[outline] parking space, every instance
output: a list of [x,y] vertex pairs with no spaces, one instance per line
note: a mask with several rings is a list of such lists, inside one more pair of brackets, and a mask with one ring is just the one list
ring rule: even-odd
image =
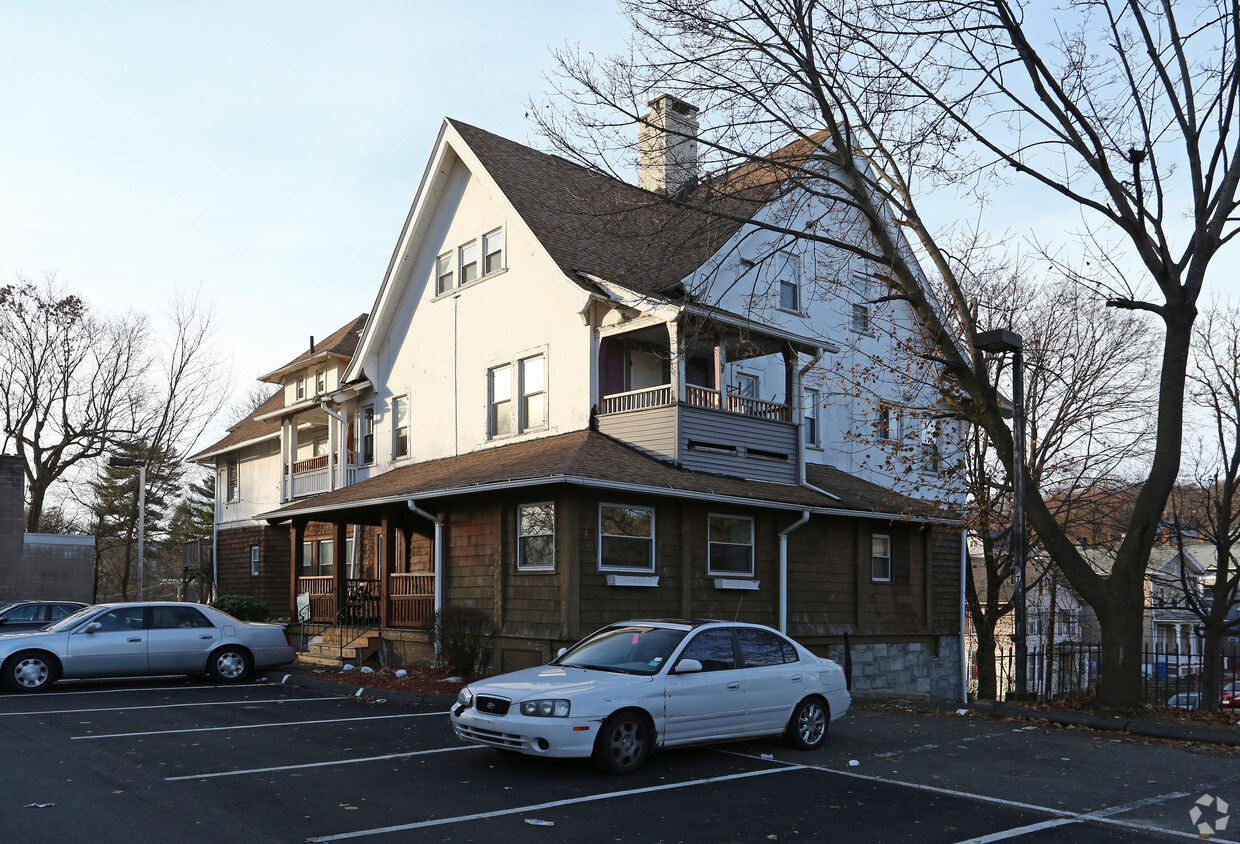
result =
[[645,768],[627,777],[602,776],[581,761],[535,759],[459,744],[442,709],[272,683],[221,687],[180,680],[101,684],[62,684],[46,695],[0,695],[0,736],[7,758],[0,821],[30,841],[71,840],[89,829],[91,841],[517,841],[918,841],[1147,841],[1197,837],[1187,812],[1207,792],[1240,804],[1240,760],[1231,753],[992,720],[860,707],[833,726],[826,748],[798,754],[773,740],[655,754]]

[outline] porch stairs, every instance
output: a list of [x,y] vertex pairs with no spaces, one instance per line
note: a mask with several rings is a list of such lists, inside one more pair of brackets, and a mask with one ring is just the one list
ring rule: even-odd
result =
[[347,663],[360,663],[377,651],[381,641],[378,631],[373,629],[361,630],[355,627],[328,627],[322,633],[311,638],[308,647],[308,651],[299,652],[296,659],[297,663],[334,667],[340,667]]

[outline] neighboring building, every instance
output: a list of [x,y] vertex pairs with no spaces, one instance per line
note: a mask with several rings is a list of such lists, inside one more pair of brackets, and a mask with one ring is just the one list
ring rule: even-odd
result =
[[24,463],[21,457],[14,455],[0,455],[0,600],[41,599],[89,602],[93,600],[95,540],[94,536],[24,533]]
[[[218,471],[217,591],[256,594],[277,611],[297,606],[320,626],[344,616],[371,621],[411,653],[437,608],[474,607],[490,613],[501,625],[491,669],[508,670],[545,661],[560,647],[619,617],[736,617],[779,627],[814,649],[842,660],[849,641],[854,688],[951,697],[960,695],[960,526],[948,510],[910,495],[935,486],[952,436],[910,410],[933,401],[933,385],[913,389],[908,373],[868,366],[868,394],[843,390],[832,374],[879,358],[894,364],[921,328],[905,302],[872,303],[882,268],[778,238],[742,221],[764,217],[792,229],[827,214],[824,201],[785,184],[783,174],[752,164],[688,187],[693,144],[645,142],[640,189],[459,122],[444,123],[373,308],[264,378],[279,387],[266,403],[195,459]],[[748,194],[719,200],[727,214],[671,213],[660,197],[678,190],[718,191],[721,185],[744,186]],[[655,123],[695,132],[696,109],[666,96],[652,103]],[[810,284],[829,256],[838,285]],[[836,210],[841,232],[861,230]]]

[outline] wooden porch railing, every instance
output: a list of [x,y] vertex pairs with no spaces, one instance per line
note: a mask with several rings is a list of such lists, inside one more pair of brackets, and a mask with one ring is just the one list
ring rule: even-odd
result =
[[613,394],[603,397],[601,412],[605,414],[668,406],[674,403],[675,399],[671,385],[660,385],[653,387]]
[[297,461],[292,464],[292,473],[297,474],[327,468],[329,464],[329,455],[322,455],[303,460]]
[[394,573],[389,575],[389,624],[394,627],[419,627],[431,620],[434,612],[434,575],[418,573]]
[[[371,618],[378,615],[378,600],[377,581],[349,580],[346,587],[346,607],[338,607],[334,576],[319,576],[299,577],[297,583],[298,594],[310,594],[310,613],[309,622],[317,624],[338,624],[343,621],[370,624]],[[388,579],[389,627],[418,628],[432,620],[434,611],[434,575],[429,573],[394,573]],[[370,609],[370,600],[374,600],[374,610]],[[342,619],[342,611],[351,617]]]

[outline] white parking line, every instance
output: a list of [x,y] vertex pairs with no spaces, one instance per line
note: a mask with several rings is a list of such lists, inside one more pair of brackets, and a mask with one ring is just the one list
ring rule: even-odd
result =
[[1009,839],[1047,829],[1079,823],[1077,819],[1055,819],[1020,827],[1013,828],[959,842],[956,844],[991,844],[995,842]]
[[127,737],[137,737],[219,731],[259,729],[263,728],[310,725],[347,723],[359,721],[381,720],[435,716],[447,717],[448,712],[429,712],[394,715],[369,716],[354,718],[283,722],[262,724],[196,728],[93,735],[73,736],[71,740],[105,739]]
[[[188,690],[221,689],[219,684],[207,684],[206,685],[184,686],[146,686],[131,688],[105,689],[85,689],[74,691],[66,691],[62,686],[46,694],[57,697],[75,695],[90,695],[141,692],[162,692]],[[257,688],[261,687],[276,688],[274,684],[252,684],[241,688]]]
[[419,751],[405,752],[366,757],[356,757],[339,760],[219,772],[171,777],[165,777],[165,781],[172,781],[194,780],[275,772],[320,767],[328,767],[349,764],[388,760],[467,750],[483,750],[483,745],[464,745],[457,747],[450,747]]
[[741,773],[608,793],[597,794],[574,798],[468,815],[459,816],[357,831],[306,839],[310,842],[328,842],[431,827],[449,824],[538,811],[554,808],[669,790],[761,776],[803,769],[802,766],[786,766],[757,771]]
[[245,700],[198,702],[193,703],[122,706],[99,708],[95,707],[76,709],[23,711],[25,712],[0,712],[0,717],[26,715],[73,714],[118,711],[135,711],[149,709],[162,709],[183,708],[207,706],[221,706],[239,704],[279,703],[300,702],[325,701],[339,702],[348,698],[334,698],[314,697],[312,698],[261,700]]

